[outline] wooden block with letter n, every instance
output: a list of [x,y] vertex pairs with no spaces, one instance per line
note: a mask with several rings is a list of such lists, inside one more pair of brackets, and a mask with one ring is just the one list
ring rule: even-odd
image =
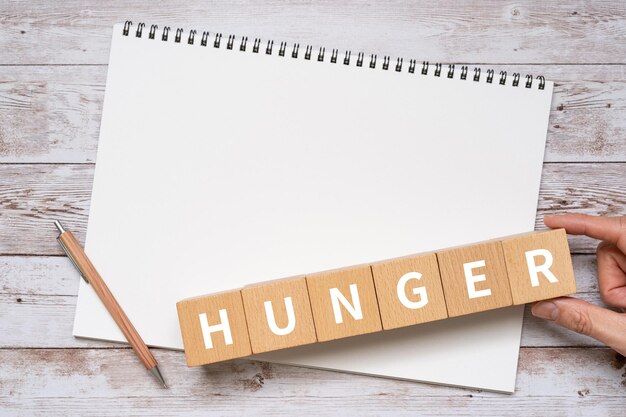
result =
[[429,253],[402,258],[371,264],[383,329],[387,330],[447,318],[447,311],[439,271],[436,253]]
[[576,293],[576,283],[565,229],[557,229],[543,232],[537,232],[511,237],[504,240],[502,242],[514,304],[522,304]]
[[244,310],[240,290],[235,290],[187,299],[177,303],[178,314],[187,363],[188,366],[194,366],[222,361],[251,355],[251,350]]
[[449,317],[453,317],[512,305],[512,299],[502,247],[500,241],[495,241],[455,248],[437,252],[441,276]]
[[305,277],[278,280],[250,286],[241,290],[252,350],[253,354],[313,343],[317,341]]
[[370,265],[361,266],[309,275],[306,278],[318,341],[322,342],[346,337],[374,332],[382,330],[380,317]]

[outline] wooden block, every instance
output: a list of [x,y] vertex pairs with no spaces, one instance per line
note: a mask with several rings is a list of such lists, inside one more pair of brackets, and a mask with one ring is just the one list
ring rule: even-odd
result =
[[187,363],[189,367],[243,357],[252,354],[242,300],[241,292],[236,290],[182,300],[177,303],[178,314]]
[[402,258],[373,264],[372,269],[375,286],[383,329],[392,329],[447,318],[447,311],[441,282],[436,254],[431,253]]
[[572,294],[576,292],[576,283],[565,229],[557,229],[543,232],[536,232],[509,238],[502,241],[502,245],[514,304],[520,304]]
[[501,243],[497,241],[445,250],[437,253],[442,283],[449,317],[453,317],[513,305]]
[[368,265],[315,274],[306,277],[306,278],[318,341],[322,342],[340,338],[374,332],[382,330],[374,285],[370,267]]
[[305,277],[272,281],[247,287],[241,290],[252,350],[253,354],[313,343],[317,341]]

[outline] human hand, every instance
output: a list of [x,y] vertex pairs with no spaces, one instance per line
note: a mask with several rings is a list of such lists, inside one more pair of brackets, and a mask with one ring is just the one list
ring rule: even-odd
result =
[[[626,216],[614,217],[600,217],[578,214],[567,214],[563,215],[544,215],[544,224],[551,228],[564,228],[568,234],[588,236],[602,241],[597,248],[597,274],[601,298],[608,305],[626,311]],[[562,297],[539,302],[532,306],[532,314],[537,317],[552,321],[564,327],[579,333],[590,336],[609,346],[626,357],[626,314],[605,309],[582,300],[568,297]]]

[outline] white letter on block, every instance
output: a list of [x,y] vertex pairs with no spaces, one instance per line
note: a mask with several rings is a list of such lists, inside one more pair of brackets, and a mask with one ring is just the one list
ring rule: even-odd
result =
[[485,263],[484,259],[479,261],[471,262],[463,264],[469,298],[472,299],[491,295],[491,289],[476,290],[475,285],[476,282],[486,281],[486,278],[484,274],[477,275],[473,275],[472,269],[481,267],[485,267]]
[[[554,274],[549,269],[553,263],[553,257],[550,251],[543,249],[534,250],[525,252],[527,264],[529,272],[532,287],[536,287],[539,286],[538,272],[544,273],[544,275],[550,283],[557,283],[558,280]],[[545,258],[545,262],[541,265],[537,266],[534,259],[537,256],[542,256]]]
[[355,320],[359,320],[363,319],[363,316],[356,284],[349,284],[350,291],[354,306],[352,306],[339,290],[338,288],[330,288],[330,295],[336,324],[344,323],[339,304],[340,302],[352,316]]
[[222,331],[224,336],[225,344],[229,345],[233,344],[232,336],[229,324],[227,313],[226,309],[220,309],[219,312],[221,323],[216,325],[209,325],[207,317],[205,313],[199,314],[199,317],[204,341],[205,349],[212,349],[213,347],[211,336],[211,333]]
[[296,323],[295,314],[291,297],[285,297],[284,300],[286,308],[288,321],[287,325],[282,329],[278,327],[276,323],[272,305],[272,301],[265,301],[264,304],[266,315],[267,321],[271,331],[275,334],[280,336],[289,334],[294,330]]
[[409,300],[407,296],[406,297],[405,287],[408,281],[412,279],[421,280],[422,274],[418,272],[408,272],[402,276],[398,282],[397,287],[397,295],[401,303],[406,307],[410,309],[418,309],[424,307],[428,303],[428,299],[425,286],[423,286],[411,289],[414,295],[419,295],[420,300],[416,302]]

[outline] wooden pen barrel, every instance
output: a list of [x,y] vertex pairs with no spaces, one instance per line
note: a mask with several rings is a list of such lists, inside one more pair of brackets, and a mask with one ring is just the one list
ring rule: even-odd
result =
[[76,239],[70,231],[66,231],[59,236],[59,240],[65,246],[77,265],[83,275],[95,291],[119,327],[130,344],[142,361],[146,368],[151,369],[157,364],[156,360],[107,286],[104,281],[88,258]]

